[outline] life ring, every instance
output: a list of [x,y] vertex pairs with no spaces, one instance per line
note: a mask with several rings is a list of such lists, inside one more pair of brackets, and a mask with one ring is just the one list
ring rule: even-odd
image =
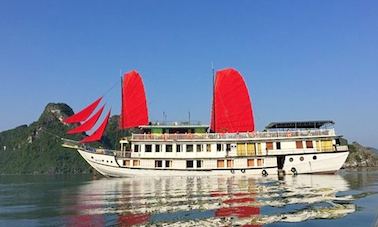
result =
[[296,169],[297,168],[292,167],[291,170],[291,171],[293,174],[294,175],[298,175],[298,173]]
[[234,174],[235,174],[235,170],[233,169],[231,169],[231,173]]
[[268,174],[266,170],[264,170],[266,169],[262,170],[262,176],[268,176]]
[[245,169],[241,169],[241,172],[244,173],[245,173]]

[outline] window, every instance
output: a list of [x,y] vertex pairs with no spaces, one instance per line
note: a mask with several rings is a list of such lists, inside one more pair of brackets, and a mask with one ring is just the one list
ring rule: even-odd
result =
[[222,151],[222,144],[217,144],[216,147],[217,151]]
[[186,163],[186,168],[193,168],[194,164],[194,161],[192,160],[187,160]]
[[150,143],[149,145],[145,145],[145,152],[152,152],[152,146]]
[[170,168],[172,165],[171,166],[171,161],[170,160],[166,160],[165,162],[165,166],[166,168]]
[[201,160],[197,160],[196,162],[196,166],[197,168],[201,168],[202,166],[202,161]]
[[302,155],[300,158],[300,161],[304,161],[304,157]]
[[160,152],[160,146],[161,148],[160,144],[156,144],[155,147],[155,152]]
[[313,160],[317,160],[317,156],[313,156]]
[[224,160],[217,160],[217,167],[219,168],[223,168],[224,166]]
[[306,147],[309,148],[313,148],[313,142],[311,141],[306,141]]
[[196,149],[197,152],[202,152],[203,146],[202,144],[197,144]]
[[181,152],[181,144],[176,144],[176,152]]
[[249,167],[253,167],[254,165],[254,159],[247,159],[247,166]]
[[155,168],[161,168],[162,167],[162,163],[164,163],[160,160],[156,160],[155,163]]
[[186,147],[186,152],[193,152],[193,144],[187,144]]
[[134,145],[134,152],[139,152],[139,145]]
[[232,160],[227,160],[227,167],[233,167],[234,161]]
[[292,157],[288,159],[290,160],[288,161],[293,162],[293,158]]
[[171,144],[167,144],[166,147],[166,152],[172,152],[173,148],[172,150],[172,145]]
[[140,166],[140,160],[133,160],[133,166]]
[[257,166],[262,166],[263,165],[264,161],[263,159],[257,159]]
[[303,144],[302,141],[296,141],[296,148],[298,149],[302,149],[303,148]]
[[206,148],[207,152],[211,152],[211,144],[206,144]]
[[266,145],[266,150],[273,150],[273,142],[267,142]]
[[281,143],[280,142],[276,142],[276,149],[279,150],[281,149]]
[[123,160],[123,165],[126,166],[130,166],[130,160]]
[[231,151],[231,144],[226,144],[226,151],[229,151],[227,152]]

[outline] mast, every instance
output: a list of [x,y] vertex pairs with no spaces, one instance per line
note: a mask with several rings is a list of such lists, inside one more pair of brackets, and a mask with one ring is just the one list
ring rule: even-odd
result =
[[[212,80],[213,92],[212,97],[213,95],[213,100],[212,107],[213,105],[212,113],[213,117],[212,115],[213,121],[213,128],[214,132],[216,131],[215,128],[216,123],[214,122],[216,122],[215,117],[215,74],[214,65],[212,61],[211,65],[212,63]],[[211,129],[211,126],[210,127]]]

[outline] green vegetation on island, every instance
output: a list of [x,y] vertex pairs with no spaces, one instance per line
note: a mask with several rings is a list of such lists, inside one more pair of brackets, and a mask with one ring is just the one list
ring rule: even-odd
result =
[[[67,135],[66,133],[72,126],[64,124],[63,119],[73,114],[72,110],[67,104],[59,103],[50,103],[45,108],[38,120],[29,125],[23,125],[10,130],[0,132],[0,174],[62,174],[89,173],[94,170],[80,157],[80,155],[74,150],[61,147],[62,142],[61,137],[76,140],[81,140],[85,134],[73,135]],[[378,155],[375,149],[371,148],[367,148],[357,143],[353,143],[349,145],[351,152],[344,167],[348,168],[378,166]],[[109,123],[101,143],[92,144],[92,146],[101,146],[110,149],[117,149],[119,138],[130,135],[132,131],[126,130],[120,131],[118,128],[119,116],[115,115],[110,118]]]

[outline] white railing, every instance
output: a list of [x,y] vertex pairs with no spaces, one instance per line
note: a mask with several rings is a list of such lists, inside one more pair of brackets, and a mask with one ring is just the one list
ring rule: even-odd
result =
[[335,134],[334,129],[318,129],[314,130],[302,130],[278,131],[259,132],[245,133],[205,133],[171,134],[133,134],[131,140],[138,140],[136,141],[145,140],[194,140],[192,139],[199,140],[208,140],[231,139],[249,139],[280,138],[299,137],[322,136],[334,136]]

